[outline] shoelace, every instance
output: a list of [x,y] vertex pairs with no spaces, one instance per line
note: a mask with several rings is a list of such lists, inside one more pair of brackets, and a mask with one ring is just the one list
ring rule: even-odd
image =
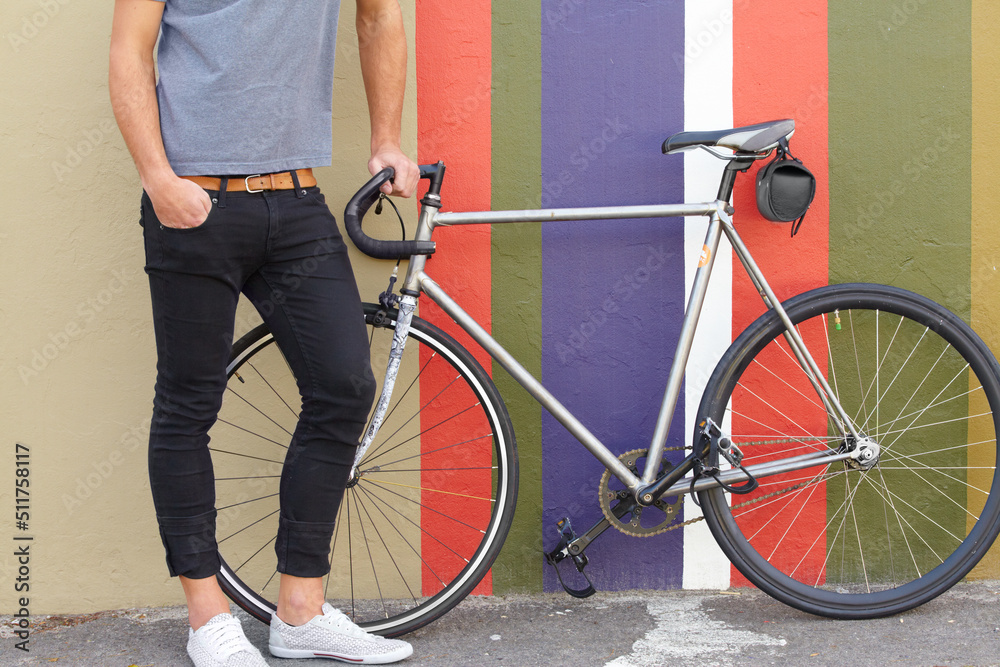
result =
[[223,662],[233,655],[247,649],[247,641],[240,631],[241,627],[235,618],[210,625],[204,626],[204,642],[217,653],[217,657]]
[[351,621],[349,617],[339,610],[333,608],[332,611],[324,614],[321,618],[320,622],[332,629],[343,634],[359,638],[373,639],[371,635]]

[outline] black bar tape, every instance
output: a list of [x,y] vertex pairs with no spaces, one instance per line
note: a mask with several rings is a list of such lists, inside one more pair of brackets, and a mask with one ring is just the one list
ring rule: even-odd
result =
[[402,259],[414,255],[429,255],[435,252],[435,241],[391,241],[375,239],[364,233],[361,222],[366,212],[379,198],[381,185],[393,178],[394,170],[387,167],[370,179],[351,199],[345,208],[344,219],[347,231],[352,241],[364,254],[377,259]]

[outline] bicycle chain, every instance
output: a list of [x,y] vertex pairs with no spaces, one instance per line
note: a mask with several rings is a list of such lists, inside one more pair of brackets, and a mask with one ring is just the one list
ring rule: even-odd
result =
[[[703,515],[675,524],[666,525],[658,530],[646,532],[633,532],[628,529],[629,524],[624,524],[610,513],[610,507],[606,510],[604,502],[598,502],[603,514],[610,524],[624,534],[635,537],[650,537],[685,527],[704,520]],[[731,509],[737,509],[759,503],[763,501],[803,487],[809,484],[809,479],[795,485],[731,506]],[[610,472],[606,470],[599,485],[599,501],[601,497],[602,489],[608,481],[604,478],[610,476]],[[692,447],[665,448],[665,451],[682,451]],[[687,494],[683,494],[678,497],[682,507]],[[634,450],[621,456],[626,456],[647,450]],[[677,516],[681,515],[679,507]]]

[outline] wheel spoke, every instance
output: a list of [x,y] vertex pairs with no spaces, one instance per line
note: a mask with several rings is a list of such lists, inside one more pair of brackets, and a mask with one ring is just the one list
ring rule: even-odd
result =
[[[399,529],[396,522],[392,521],[379,506],[379,502],[387,508],[395,511],[395,508],[377,495],[366,489],[362,489],[361,492],[365,493],[371,497],[375,502],[373,504],[386,519],[403,541],[411,550],[414,554],[440,584],[443,588],[448,583],[435,572],[432,566],[421,554],[419,549],[408,539],[403,534]],[[418,597],[411,592],[411,596],[415,602]]]
[[276,420],[267,414],[253,403],[231,387],[227,387],[227,392],[235,396],[244,403],[287,434],[290,438],[292,436],[292,432],[287,429]]
[[[516,490],[516,455],[510,422],[494,385],[472,356],[440,331],[414,317],[385,419],[340,503],[329,551],[330,572],[323,584],[323,593],[363,627],[380,634],[398,634],[419,627],[453,607],[486,577],[512,520]],[[238,354],[229,370],[231,379],[217,426],[210,433],[219,511],[219,549],[224,561],[221,584],[235,602],[259,619],[270,618],[278,588],[277,560],[273,547],[280,512],[276,508],[287,444],[270,432],[301,402],[296,381],[267,331],[260,326],[237,343]],[[384,378],[384,365],[394,328],[365,325],[375,378]],[[366,305],[366,318],[374,314],[376,308]]]
[[[1000,499],[990,494],[997,487],[997,407],[1000,403],[1000,381],[994,360],[965,325],[939,307],[908,292],[877,286],[827,286],[786,302],[786,313],[824,374],[832,395],[824,398],[808,380],[787,342],[779,316],[768,313],[738,337],[706,389],[707,419],[729,424],[727,436],[744,451],[743,465],[751,466],[820,451],[860,446],[876,455],[762,478],[757,489],[739,502],[720,489],[705,492],[705,514],[742,574],[759,587],[804,610],[841,618],[862,618],[899,612],[926,601],[965,575],[985,551],[982,544],[1000,532]],[[862,442],[845,436],[825,400],[836,401],[858,427]],[[746,583],[736,576],[733,586]]]
[[[477,531],[484,532],[482,528],[479,528],[450,515],[444,513],[419,501],[416,501],[392,489],[384,487],[373,481],[368,480],[369,485],[391,494],[403,500],[418,506],[423,510],[429,511],[449,520]],[[372,490],[366,490],[370,493],[378,497]],[[398,512],[394,506],[389,505],[393,510]]]
[[[388,618],[388,611],[386,608],[385,600],[379,580],[378,570],[375,564],[375,560],[371,550],[371,542],[368,537],[363,518],[360,511],[358,513],[358,520],[371,569],[380,603],[386,618]],[[364,508],[360,494],[353,494],[356,505],[368,515],[368,511]]]
[[[418,458],[424,458],[431,454],[435,454],[453,448],[478,442],[484,439],[493,438],[492,434],[488,434],[447,445],[442,446],[388,462],[383,462],[377,467],[382,468]],[[362,463],[365,472],[372,469],[369,465],[372,461],[367,455]],[[449,470],[454,470],[458,468],[450,467]]]
[[[402,393],[394,391],[394,396],[393,403],[383,420],[383,427],[390,419],[398,408],[410,394],[412,388],[419,386],[419,380],[424,371],[434,359],[437,355],[432,355],[426,362],[422,368],[418,371]],[[380,447],[385,446],[391,439],[393,434],[383,438],[371,452],[372,455],[377,452]],[[410,417],[396,432],[399,432],[408,423],[414,418]],[[371,420],[375,413],[373,413],[366,425],[366,432],[371,426]],[[414,416],[420,412],[419,409]]]
[[365,461],[367,465],[373,461],[403,446],[412,442],[444,424],[460,417],[464,414],[478,407],[478,403],[464,408],[455,414],[423,430],[419,433],[374,456],[366,456]]
[[[411,600],[417,602],[417,597],[413,592],[403,573],[397,560],[383,538],[381,532],[375,531],[385,551],[387,556],[391,561],[398,575],[401,582],[406,588]],[[385,520],[388,526],[395,528],[388,518],[375,502],[373,496],[371,505]],[[366,489],[359,487],[359,492],[364,494],[370,496]],[[369,519],[374,528],[375,523],[369,515]],[[408,546],[412,549],[414,548],[404,539]],[[396,532],[402,537],[397,528]],[[366,515],[368,513],[366,508]]]
[[253,363],[248,363],[248,364],[268,387],[271,391],[286,407],[294,418],[298,421],[299,414],[277,390],[273,386],[256,367]]
[[229,426],[249,434],[276,445],[287,450],[287,445],[283,443],[265,436],[255,431],[243,427],[230,421],[220,418],[218,421]]

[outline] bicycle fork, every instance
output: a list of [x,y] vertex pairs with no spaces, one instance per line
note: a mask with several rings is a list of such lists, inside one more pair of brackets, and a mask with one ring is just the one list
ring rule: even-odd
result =
[[405,295],[400,298],[398,305],[398,312],[383,385],[369,426],[357,451],[350,478],[353,479],[357,474],[358,466],[377,435],[387,413],[393,389],[398,373],[402,357],[416,305],[416,296]]

